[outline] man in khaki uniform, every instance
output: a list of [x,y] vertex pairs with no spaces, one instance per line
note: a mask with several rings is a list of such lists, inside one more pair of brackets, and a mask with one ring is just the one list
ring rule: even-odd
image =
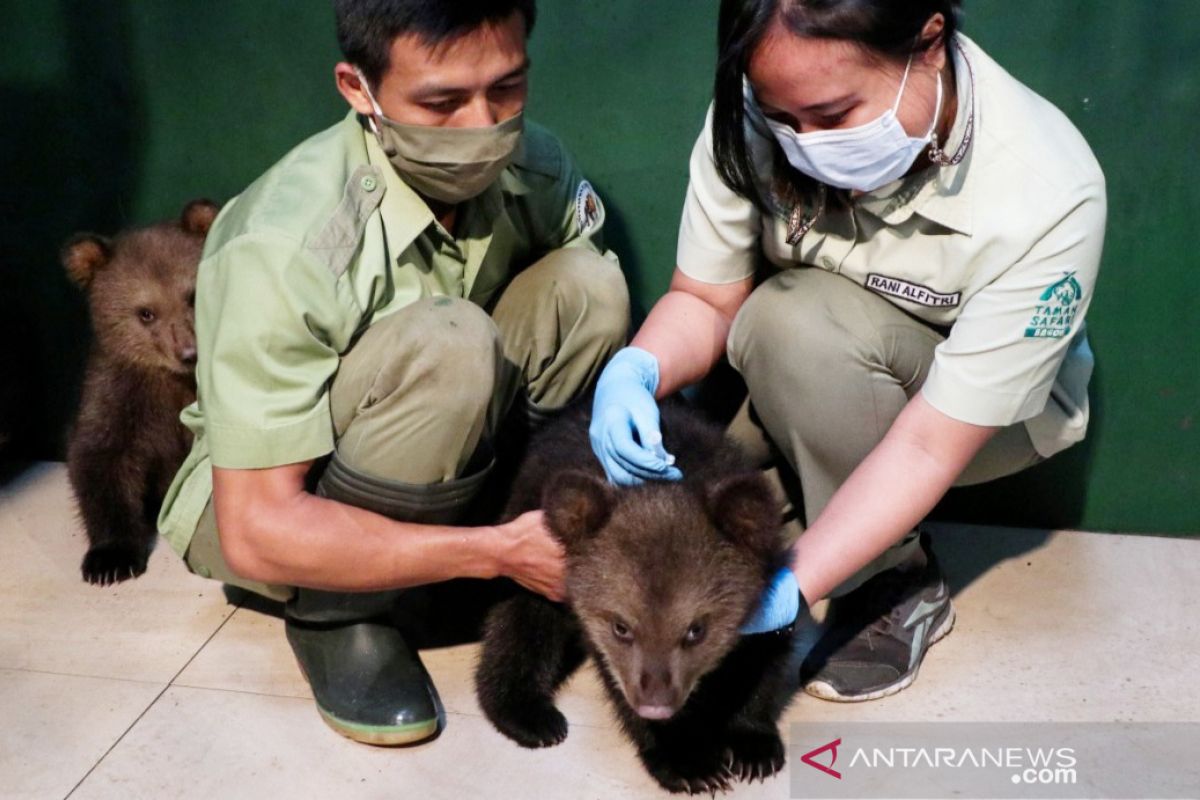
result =
[[196,440],[163,505],[159,529],[193,571],[286,602],[286,632],[327,724],[353,739],[382,745],[419,741],[437,732],[437,694],[415,655],[388,618],[398,590],[457,577],[506,577],[556,600],[563,596],[563,554],[535,511],[503,525],[470,527],[466,516],[496,462],[498,434],[527,429],[586,392],[606,360],[624,342],[629,320],[628,290],[614,256],[602,247],[603,206],[556,138],[523,118],[528,62],[524,43],[536,17],[533,0],[463,4],[447,0],[336,0],[339,42],[346,60],[335,68],[337,86],[353,110],[342,122],[302,143],[224,208],[208,238],[197,284],[198,400],[182,416]]

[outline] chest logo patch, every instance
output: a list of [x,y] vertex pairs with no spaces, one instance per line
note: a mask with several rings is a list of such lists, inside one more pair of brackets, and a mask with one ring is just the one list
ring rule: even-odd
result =
[[604,217],[604,209],[599,197],[590,183],[585,180],[580,183],[576,193],[575,206],[577,226],[580,235],[586,234],[597,228],[602,224]]
[[1063,279],[1052,285],[1041,294],[1033,315],[1025,331],[1025,338],[1062,338],[1071,333],[1083,294],[1083,289],[1072,273],[1067,274]]
[[935,308],[956,308],[961,302],[961,292],[949,293],[939,293],[927,287],[898,278],[872,273],[867,276],[865,287],[875,292],[911,302],[920,305]]

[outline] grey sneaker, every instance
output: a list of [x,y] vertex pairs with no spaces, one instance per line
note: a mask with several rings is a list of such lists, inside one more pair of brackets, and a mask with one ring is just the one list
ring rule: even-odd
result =
[[874,576],[852,592],[831,601],[833,625],[805,660],[801,668],[800,680],[808,694],[824,699],[841,702],[866,701],[894,694],[909,686],[915,679],[926,650],[950,632],[956,619],[948,589],[928,544],[928,535],[921,534],[922,557]]

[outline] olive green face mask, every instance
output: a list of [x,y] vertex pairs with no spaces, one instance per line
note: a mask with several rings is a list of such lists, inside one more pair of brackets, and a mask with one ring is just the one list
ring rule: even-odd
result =
[[407,184],[423,196],[446,203],[457,204],[477,196],[495,181],[511,161],[523,133],[523,112],[494,126],[478,128],[455,128],[401,124],[385,116],[360,71],[359,77],[375,112],[369,120],[372,131],[394,167]]

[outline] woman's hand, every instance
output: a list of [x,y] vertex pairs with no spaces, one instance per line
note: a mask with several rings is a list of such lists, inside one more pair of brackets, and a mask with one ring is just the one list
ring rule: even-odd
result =
[[658,362],[652,353],[636,347],[625,347],[612,358],[597,382],[589,433],[593,450],[600,461],[610,482],[621,485],[633,485],[648,480],[678,480],[682,478],[680,470],[673,466],[674,459],[663,449],[659,410],[655,398],[659,377]]
[[807,604],[799,588],[795,575],[789,567],[783,567],[774,575],[762,594],[758,607],[739,629],[741,634],[758,634],[783,629],[796,623],[800,614],[802,604],[807,611]]
[[542,510],[534,510],[523,514],[508,522],[495,527],[501,535],[501,574],[512,579],[522,586],[555,602],[563,601],[566,593],[565,582],[565,552],[560,542],[553,536],[545,525]]

